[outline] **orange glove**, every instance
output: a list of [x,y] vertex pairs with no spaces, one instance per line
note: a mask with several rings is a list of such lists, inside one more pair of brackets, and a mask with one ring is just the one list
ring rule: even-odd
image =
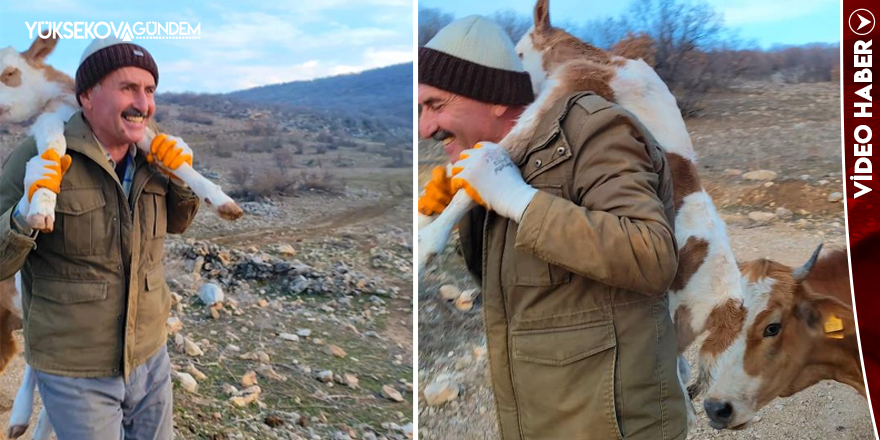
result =
[[172,173],[184,163],[186,163],[192,166],[193,160],[193,153],[191,149],[181,138],[164,134],[157,134],[152,141],[150,147],[150,153],[146,157],[148,162],[155,165],[167,175],[175,180],[180,185],[184,184]]
[[452,200],[453,194],[451,183],[445,168],[440,165],[432,169],[432,178],[427,184],[423,195],[418,199],[418,210],[421,214],[429,216],[440,214]]
[[28,189],[27,197],[28,201],[39,188],[45,188],[55,193],[59,193],[62,176],[69,169],[72,158],[68,155],[59,158],[58,152],[53,149],[49,149],[37,158],[32,158],[27,167],[25,182]]

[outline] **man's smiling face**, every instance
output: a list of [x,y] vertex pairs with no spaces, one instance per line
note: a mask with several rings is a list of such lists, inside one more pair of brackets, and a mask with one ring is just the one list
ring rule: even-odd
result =
[[155,113],[155,103],[154,96],[156,85],[153,76],[146,70],[135,67],[124,67],[115,70],[102,79],[98,85],[80,96],[84,112],[96,136],[109,147],[135,143],[143,139],[147,120]]
[[422,139],[431,137],[444,143],[444,150],[451,162],[457,161],[460,153],[465,150],[470,149],[479,141],[499,142],[507,132],[507,126],[497,111],[506,107],[481,102],[424,84],[419,84],[418,97],[421,113],[419,120],[419,135]]

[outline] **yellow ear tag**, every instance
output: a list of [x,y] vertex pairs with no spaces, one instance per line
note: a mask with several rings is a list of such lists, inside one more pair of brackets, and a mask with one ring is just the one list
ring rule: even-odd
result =
[[841,339],[844,337],[843,332],[844,327],[841,319],[832,314],[826,320],[824,324],[824,330],[827,337],[837,339]]

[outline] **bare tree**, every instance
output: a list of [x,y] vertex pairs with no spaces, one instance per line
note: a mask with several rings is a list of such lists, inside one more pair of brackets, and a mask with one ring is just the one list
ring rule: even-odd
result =
[[486,17],[498,24],[510,37],[514,44],[518,42],[521,38],[529,29],[532,25],[532,18],[529,16],[521,15],[512,10],[508,9],[506,10],[498,11]]
[[420,6],[418,12],[418,43],[419,47],[424,46],[432,38],[444,27],[455,19],[452,14],[444,12],[437,8],[426,8]]

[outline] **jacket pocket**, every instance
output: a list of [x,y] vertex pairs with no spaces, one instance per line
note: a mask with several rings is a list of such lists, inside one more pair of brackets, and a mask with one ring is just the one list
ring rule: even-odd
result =
[[154,176],[144,187],[144,194],[142,197],[142,202],[144,209],[144,237],[148,239],[161,238],[165,237],[167,230],[167,217],[166,200],[168,188],[164,185]]
[[106,202],[102,191],[98,188],[84,188],[80,189],[65,189],[59,193],[56,204],[56,226],[54,234],[60,234],[61,238],[57,236],[52,241],[58,246],[64,246],[60,250],[69,255],[92,255],[95,249],[100,247],[96,245],[106,233],[104,229],[104,209]]
[[143,278],[145,284],[139,294],[137,309],[137,318],[134,329],[137,336],[135,352],[139,354],[146,353],[162,343],[166,339],[165,326],[171,307],[171,296],[165,280],[164,268],[160,262],[157,266],[149,270]]
[[25,327],[29,358],[41,366],[72,371],[94,371],[96,365],[104,365],[109,361],[118,340],[118,310],[107,305],[108,297],[108,282],[103,280],[78,280],[35,277],[31,288],[32,297],[28,307]]
[[613,324],[609,320],[566,327],[536,330],[514,331],[511,335],[511,371],[521,428],[524,439],[565,439],[584,438],[608,440],[622,438],[618,427],[614,399],[614,376],[616,360],[616,341]]

